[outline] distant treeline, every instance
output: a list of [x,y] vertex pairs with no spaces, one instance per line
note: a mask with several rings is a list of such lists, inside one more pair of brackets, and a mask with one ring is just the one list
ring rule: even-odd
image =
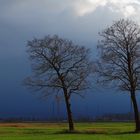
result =
[[114,114],[106,114],[102,116],[96,118],[95,121],[133,121],[134,119],[134,114],[132,113],[126,113],[124,114],[118,113]]
[[[95,122],[110,121],[108,122],[112,121],[110,122],[114,121],[113,122],[117,121],[115,122],[122,121],[134,121],[134,114],[132,113],[114,113],[116,114],[109,113],[111,114],[105,114],[94,118],[90,117],[77,117],[75,120],[75,122]],[[56,118],[45,118],[29,117],[9,117],[7,118],[0,118],[0,122],[67,122],[66,118],[62,117],[58,118],[60,119]]]

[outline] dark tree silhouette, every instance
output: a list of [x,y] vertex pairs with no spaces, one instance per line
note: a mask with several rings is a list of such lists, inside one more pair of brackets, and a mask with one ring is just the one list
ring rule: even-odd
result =
[[120,19],[122,20],[117,21],[111,26],[107,28],[100,33],[99,33],[102,38],[99,42],[98,46],[100,50],[100,59],[98,63],[98,71],[100,76],[99,81],[104,83],[108,83],[112,84],[116,86],[120,89],[124,91],[128,91],[130,94],[131,99],[133,104],[135,119],[136,128],[136,132],[140,132],[140,128],[139,113],[136,98],[136,93],[140,88],[140,27],[134,22],[130,20]]
[[69,125],[69,130],[72,131],[74,130],[73,118],[72,116],[70,98],[71,100],[71,95],[74,94],[81,95],[81,91],[88,88],[89,86],[89,82],[88,78],[92,71],[93,62],[89,60],[89,49],[74,44],[73,42],[66,39],[59,38],[57,35],[52,36],[46,36],[45,38],[41,39],[34,39],[31,41],[29,41],[27,46],[28,48],[27,52],[28,52],[32,65],[33,75],[25,79],[25,84],[30,87],[34,89],[40,90],[44,97],[47,97],[48,95],[57,94],[58,96],[62,96],[64,97],[66,106]]

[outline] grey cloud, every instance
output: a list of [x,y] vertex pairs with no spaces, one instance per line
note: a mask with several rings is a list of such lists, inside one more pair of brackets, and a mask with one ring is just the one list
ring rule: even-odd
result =
[[93,37],[96,38],[98,31],[98,29],[100,29],[110,21],[116,18],[116,16],[120,16],[119,14],[111,13],[107,7],[100,7],[93,12],[88,14],[85,16],[81,17],[77,16],[74,10],[73,6],[75,2],[74,0],[63,0],[59,1],[55,0],[42,0],[40,3],[40,0],[11,0],[10,2],[7,0],[6,1],[1,3],[1,7],[3,6],[5,7],[0,10],[0,17],[1,23],[5,24],[4,27],[10,28],[10,32],[13,32],[12,28],[15,28],[19,34],[31,35],[31,36],[50,34],[59,34],[67,38],[77,39],[83,41],[83,40],[91,42]]
[[[80,2],[79,0],[0,0],[0,59],[1,69],[0,78],[1,76],[0,82],[2,86],[0,88],[1,93],[0,98],[1,100],[5,99],[6,101],[2,103],[0,101],[0,106],[7,107],[7,97],[9,97],[8,103],[9,103],[10,109],[15,107],[24,106],[25,108],[22,113],[27,111],[28,107],[25,103],[32,104],[32,106],[29,111],[36,110],[36,106],[39,104],[32,98],[34,97],[29,97],[29,94],[24,95],[27,91],[23,90],[23,88],[19,83],[30,73],[30,69],[29,64],[25,50],[26,50],[26,42],[34,37],[42,37],[48,34],[57,34],[65,38],[71,39],[78,43],[78,44],[92,47],[96,47],[96,43],[98,39],[98,32],[102,30],[106,26],[112,23],[112,21],[122,17],[122,13],[111,12],[109,8],[108,9],[109,3],[105,7],[101,6],[97,8],[93,11],[83,16],[77,16],[76,12],[74,8],[75,1]],[[38,110],[42,110],[42,106],[38,109]],[[12,106],[14,101],[15,106]],[[45,112],[47,107],[44,107]],[[82,0],[83,3],[86,0]],[[11,93],[13,101],[11,99]],[[116,101],[116,95],[114,100]],[[35,108],[33,107],[35,104]],[[7,111],[5,107],[6,112]]]

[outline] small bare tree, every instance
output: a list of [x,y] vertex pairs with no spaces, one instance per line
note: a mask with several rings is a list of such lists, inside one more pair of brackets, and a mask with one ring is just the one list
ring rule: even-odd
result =
[[72,118],[71,106],[70,101],[72,93],[73,94],[81,95],[81,91],[88,88],[89,86],[88,78],[89,76],[92,72],[91,67],[92,67],[92,63],[89,58],[89,49],[76,45],[73,44],[73,42],[66,39],[59,38],[56,34],[55,36],[46,36],[45,38],[41,39],[32,39],[34,40],[28,42],[28,52],[30,59],[32,63],[33,76],[29,77],[25,80],[26,85],[34,89],[37,89],[41,91],[46,98],[48,95],[57,94],[63,96],[65,100],[66,106],[69,125],[69,129],[70,131],[74,130],[73,117]]
[[103,39],[100,41],[98,45],[101,51],[100,52],[100,59],[98,65],[98,71],[100,76],[100,80],[104,83],[108,83],[108,82],[114,85],[120,87],[118,88],[124,91],[129,91],[133,105],[135,117],[136,128],[136,132],[140,132],[140,128],[139,113],[136,98],[136,91],[140,89],[140,29],[138,25],[134,22],[130,20],[120,19],[122,20],[117,21],[111,26],[102,31],[100,34]]

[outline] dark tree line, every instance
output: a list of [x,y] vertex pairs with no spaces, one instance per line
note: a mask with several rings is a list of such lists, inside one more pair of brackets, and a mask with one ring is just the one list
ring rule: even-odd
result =
[[98,74],[98,80],[100,84],[105,84],[114,85],[120,89],[129,93],[133,104],[134,112],[136,127],[136,132],[140,132],[140,124],[138,107],[136,97],[137,92],[140,88],[140,27],[134,22],[130,20],[121,19],[121,20],[114,22],[113,25],[107,28],[100,33],[100,36],[103,38],[99,41],[98,48],[100,51],[98,60],[95,62],[91,59],[90,54],[90,50],[83,46],[75,45],[72,41],[58,37],[57,35],[53,36],[47,36],[42,39],[34,39],[28,42],[28,49],[27,51],[32,64],[33,75],[25,79],[25,84],[29,87],[35,89],[40,90],[44,97],[48,97],[48,96],[53,94],[64,97],[66,106],[69,125],[69,130],[72,131],[74,130],[73,118],[71,108],[71,96],[74,94],[81,95],[82,91],[90,87],[91,79],[95,80],[94,77],[91,77],[92,74]]

